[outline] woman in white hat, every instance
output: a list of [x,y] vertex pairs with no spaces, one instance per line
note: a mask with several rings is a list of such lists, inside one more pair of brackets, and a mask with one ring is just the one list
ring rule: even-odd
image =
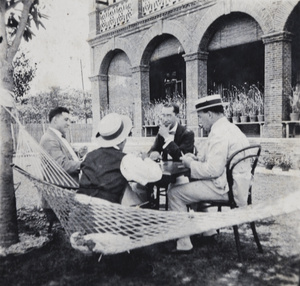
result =
[[98,131],[96,138],[99,148],[87,154],[86,158],[81,165],[82,174],[80,180],[80,188],[78,193],[82,193],[87,195],[104,199],[114,203],[121,203],[125,205],[134,205],[142,203],[147,200],[147,195],[145,185],[150,182],[154,182],[160,180],[162,176],[161,170],[158,164],[148,158],[143,159],[131,154],[125,154],[123,151],[127,138],[131,132],[132,126],[131,120],[128,116],[120,115],[116,113],[111,113],[102,118],[99,124]]

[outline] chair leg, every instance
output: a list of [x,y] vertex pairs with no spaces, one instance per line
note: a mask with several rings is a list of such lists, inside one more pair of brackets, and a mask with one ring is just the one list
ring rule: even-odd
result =
[[250,224],[253,234],[254,238],[258,248],[258,251],[261,253],[263,253],[263,250],[260,242],[259,239],[256,229],[255,224],[255,222],[251,222]]
[[167,212],[168,208],[168,198],[167,191],[166,189],[165,202],[165,209]]
[[157,187],[156,198],[156,209],[159,210],[160,206],[160,189],[161,188]]
[[238,230],[238,226],[236,225],[234,226],[233,227],[234,233],[236,245],[237,250],[238,254],[239,261],[242,262],[243,258],[242,260],[241,250],[240,239]]

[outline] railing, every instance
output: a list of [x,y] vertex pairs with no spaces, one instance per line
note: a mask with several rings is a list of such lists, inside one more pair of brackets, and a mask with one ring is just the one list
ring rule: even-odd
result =
[[[139,19],[150,15],[153,13],[163,10],[169,9],[173,6],[179,3],[185,4],[189,1],[186,0],[125,0],[112,4],[105,8],[100,8],[98,12],[99,14],[99,21],[98,32],[103,32],[107,31],[123,26],[124,24],[133,23]],[[198,0],[197,4],[201,3],[204,4],[212,0]],[[193,2],[192,0],[189,2]]]
[[142,0],[142,16],[145,16],[163,9],[168,8],[180,2],[183,2],[183,0]]
[[101,10],[100,11],[100,32],[103,32],[123,25],[130,22],[130,20],[133,15],[133,0],[125,0],[121,2],[119,2],[105,9]]

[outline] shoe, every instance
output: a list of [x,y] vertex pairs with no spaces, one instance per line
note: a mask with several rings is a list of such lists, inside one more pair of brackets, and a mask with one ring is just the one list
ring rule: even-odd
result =
[[216,234],[214,234],[210,236],[203,236],[202,238],[202,242],[205,243],[211,244],[212,243],[216,243],[218,240],[218,235]]
[[193,252],[193,248],[189,250],[179,250],[175,248],[171,250],[170,249],[169,254],[175,255],[190,254]]

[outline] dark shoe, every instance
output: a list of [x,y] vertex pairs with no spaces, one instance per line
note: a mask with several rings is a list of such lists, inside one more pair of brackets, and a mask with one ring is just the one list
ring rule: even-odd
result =
[[218,238],[218,234],[214,234],[210,236],[203,236],[204,241],[208,241],[206,242],[211,243],[217,242]]
[[169,254],[176,255],[191,254],[193,252],[193,248],[189,250],[179,250],[175,248],[171,250],[170,249]]

